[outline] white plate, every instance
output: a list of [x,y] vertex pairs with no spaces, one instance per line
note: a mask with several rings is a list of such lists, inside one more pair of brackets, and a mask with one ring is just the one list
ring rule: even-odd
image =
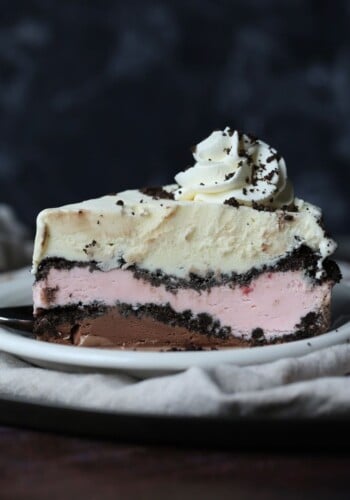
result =
[[[140,377],[148,377],[177,372],[193,366],[208,368],[216,366],[222,363],[231,363],[239,365],[246,365],[270,362],[281,358],[299,356],[324,348],[338,344],[350,342],[350,321],[346,321],[345,314],[350,315],[350,287],[343,285],[335,286],[333,308],[334,324],[340,326],[326,334],[310,339],[302,340],[284,344],[249,348],[228,349],[215,351],[179,352],[140,352],[92,348],[82,348],[52,344],[23,337],[14,331],[3,327],[0,328],[0,350],[17,356],[39,366],[61,370],[78,371],[117,371]],[[31,277],[28,270],[7,275],[0,279],[0,307],[23,305],[31,303]]]

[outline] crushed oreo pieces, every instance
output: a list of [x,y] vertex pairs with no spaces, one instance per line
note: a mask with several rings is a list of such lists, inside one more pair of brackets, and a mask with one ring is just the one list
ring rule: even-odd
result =
[[224,204],[227,205],[231,206],[235,208],[239,208],[240,204],[239,203],[235,197],[232,197],[224,201]]
[[169,191],[164,190],[162,186],[155,186],[153,187],[145,187],[140,189],[139,191],[143,194],[147,196],[149,196],[156,200],[161,199],[165,199],[174,200],[174,196],[173,193],[167,192]]

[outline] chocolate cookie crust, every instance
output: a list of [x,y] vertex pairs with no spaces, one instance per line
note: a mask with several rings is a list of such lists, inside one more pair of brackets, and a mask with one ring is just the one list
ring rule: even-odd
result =
[[262,328],[257,327],[251,333],[251,338],[245,338],[238,333],[232,332],[230,327],[226,327],[207,314],[193,315],[190,310],[177,314],[169,305],[159,306],[152,304],[146,304],[136,309],[127,304],[118,304],[113,307],[107,307],[101,304],[96,303],[88,306],[75,305],[44,310],[38,310],[35,320],[34,332],[37,338],[46,341],[71,345],[104,346],[120,348],[138,349],[149,348],[161,350],[191,350],[212,349],[231,347],[251,347],[286,342],[308,338],[324,333],[329,329],[330,317],[328,308],[310,313],[296,325],[296,330],[294,334],[273,338],[267,338]]
[[[321,279],[317,280],[316,275],[318,268],[319,255],[314,252],[308,247],[304,245],[279,261],[273,266],[264,266],[260,269],[252,268],[249,272],[242,274],[233,273],[229,274],[214,275],[214,273],[209,273],[203,277],[190,272],[188,279],[181,278],[171,275],[166,274],[159,270],[152,272],[142,269],[136,266],[130,266],[126,269],[133,274],[135,278],[149,282],[153,286],[159,286],[164,285],[167,290],[176,293],[177,289],[182,288],[190,288],[198,291],[209,290],[214,286],[219,286],[227,284],[232,287],[237,286],[247,286],[256,278],[261,274],[267,272],[282,272],[304,270],[307,276],[318,284],[328,280],[337,283],[341,280],[341,274],[338,265],[332,260],[326,259],[323,264],[325,273]],[[40,264],[36,276],[36,282],[46,278],[51,268],[58,269],[65,269],[69,270],[75,267],[88,267],[91,272],[97,271],[101,272],[96,261],[83,262],[75,261],[69,261],[61,258],[51,257],[43,260]],[[121,257],[120,262],[120,267],[125,262]]]

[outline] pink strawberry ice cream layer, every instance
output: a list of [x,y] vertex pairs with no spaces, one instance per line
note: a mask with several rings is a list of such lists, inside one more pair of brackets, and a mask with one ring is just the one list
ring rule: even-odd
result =
[[[117,302],[135,305],[149,303],[160,305],[169,304],[177,313],[190,309],[193,314],[206,313],[219,320],[222,326],[230,326],[233,333],[250,337],[252,330],[258,327],[263,329],[267,337],[282,336],[294,332],[296,326],[309,312],[316,311],[329,304],[331,289],[330,283],[315,286],[299,271],[268,273],[261,274],[248,286],[238,286],[231,288],[227,285],[213,287],[209,290],[200,292],[193,289],[178,289],[176,294],[167,291],[163,285],[156,287],[145,281],[134,278],[131,271],[116,269],[106,272],[98,271],[90,272],[88,268],[77,267],[70,270],[61,270],[51,269],[46,279],[34,284],[34,309],[44,309],[78,303],[88,304],[97,301],[109,306],[114,306]],[[51,289],[48,294],[47,288]]]

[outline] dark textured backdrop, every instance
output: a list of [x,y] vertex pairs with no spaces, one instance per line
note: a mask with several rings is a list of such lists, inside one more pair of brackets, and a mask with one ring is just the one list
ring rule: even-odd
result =
[[187,147],[207,135],[211,129],[230,125],[258,135],[277,148],[284,155],[298,194],[324,207],[328,224],[333,232],[347,232],[346,215],[350,207],[349,191],[350,169],[350,1],[294,0],[243,0],[105,1],[1,0],[0,6],[0,200],[13,205],[21,219],[33,226],[34,215],[42,208],[140,185],[171,182],[174,174],[192,160]]

